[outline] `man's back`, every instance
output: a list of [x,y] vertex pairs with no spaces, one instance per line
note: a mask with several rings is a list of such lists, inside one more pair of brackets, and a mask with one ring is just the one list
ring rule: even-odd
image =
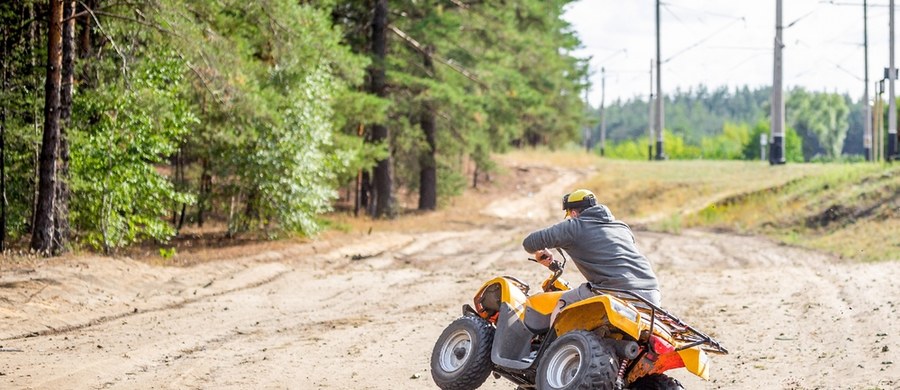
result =
[[524,249],[530,253],[545,248],[562,248],[570,254],[578,267],[587,280],[608,288],[649,290],[658,288],[657,280],[648,260],[637,250],[633,235],[628,225],[615,219],[607,207],[603,205],[598,205],[584,209],[577,218],[568,219],[550,227],[531,233],[523,242]]

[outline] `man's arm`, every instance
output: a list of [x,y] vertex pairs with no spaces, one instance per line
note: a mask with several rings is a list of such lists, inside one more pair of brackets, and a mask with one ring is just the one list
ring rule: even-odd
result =
[[576,221],[572,220],[566,220],[549,227],[533,232],[526,237],[523,242],[523,247],[527,253],[534,253],[545,248],[565,248],[571,245],[574,241],[575,231],[577,227]]

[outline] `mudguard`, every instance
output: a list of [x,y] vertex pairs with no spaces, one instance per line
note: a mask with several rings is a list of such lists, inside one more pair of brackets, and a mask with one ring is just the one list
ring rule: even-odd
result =
[[593,330],[601,326],[610,325],[629,335],[636,340],[640,338],[641,327],[640,322],[640,314],[632,307],[609,295],[598,295],[572,304],[563,309],[558,315],[554,327],[556,334],[560,336],[574,330]]
[[705,380],[709,380],[709,359],[707,354],[699,347],[694,347],[686,349],[677,352],[684,364],[684,367],[690,372]]
[[488,319],[499,311],[502,303],[508,304],[510,308],[520,319],[524,318],[524,306],[527,300],[527,296],[518,286],[515,282],[504,277],[498,277],[485,282],[475,295],[474,302],[476,311],[483,317]]

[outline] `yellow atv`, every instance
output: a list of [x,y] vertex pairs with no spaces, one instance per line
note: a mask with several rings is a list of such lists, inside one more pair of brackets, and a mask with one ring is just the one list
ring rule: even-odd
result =
[[569,289],[568,284],[560,278],[566,263],[564,254],[562,263],[554,261],[550,267],[552,274],[542,284],[543,291],[529,296],[529,285],[511,276],[497,277],[485,283],[474,296],[474,308],[467,304],[463,306],[463,316],[451,323],[437,340],[431,358],[432,377],[436,384],[443,390],[462,390],[479,388],[493,371],[495,378],[505,377],[521,389],[683,390],[680,382],[662,373],[680,367],[704,379],[708,379],[709,363],[707,353],[728,354],[727,350],[715,340],[632,292],[591,286],[597,296],[572,304],[562,309],[551,325],[551,314],[564,291]]

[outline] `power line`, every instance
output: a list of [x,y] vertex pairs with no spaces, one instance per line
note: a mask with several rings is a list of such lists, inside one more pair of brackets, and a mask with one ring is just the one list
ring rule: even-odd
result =
[[[859,7],[863,5],[863,3],[840,2],[838,2],[827,0],[822,0],[818,2],[821,4],[825,4],[839,6],[850,6]],[[886,8],[890,6],[887,4],[878,4],[868,3],[867,6],[870,7],[884,7]]]
[[709,46],[710,49],[725,50],[737,50],[758,51],[771,51],[772,49],[771,47],[753,46]]
[[839,64],[829,61],[830,62],[836,66],[836,68],[844,72],[853,77],[859,81],[864,81],[864,79],[863,78],[858,76],[849,70],[845,68]]
[[817,8],[812,9],[812,10],[796,19],[785,26],[784,25],[783,29],[787,29],[795,25],[795,24],[816,12],[819,9]]
[[681,18],[677,15],[665,4],[663,4],[663,8],[677,21],[681,24],[686,27],[691,28],[688,24],[681,20]]
[[662,62],[667,63],[679,55],[692,49],[700,45],[736,23],[740,21],[746,21],[743,17],[741,19],[737,19],[719,29],[703,38],[691,45],[677,52],[669,57]]
[[712,12],[705,10],[696,9],[677,4],[669,3],[664,3],[667,7],[671,6],[707,15],[712,16],[729,19],[743,19],[743,16],[736,16],[722,13]]

